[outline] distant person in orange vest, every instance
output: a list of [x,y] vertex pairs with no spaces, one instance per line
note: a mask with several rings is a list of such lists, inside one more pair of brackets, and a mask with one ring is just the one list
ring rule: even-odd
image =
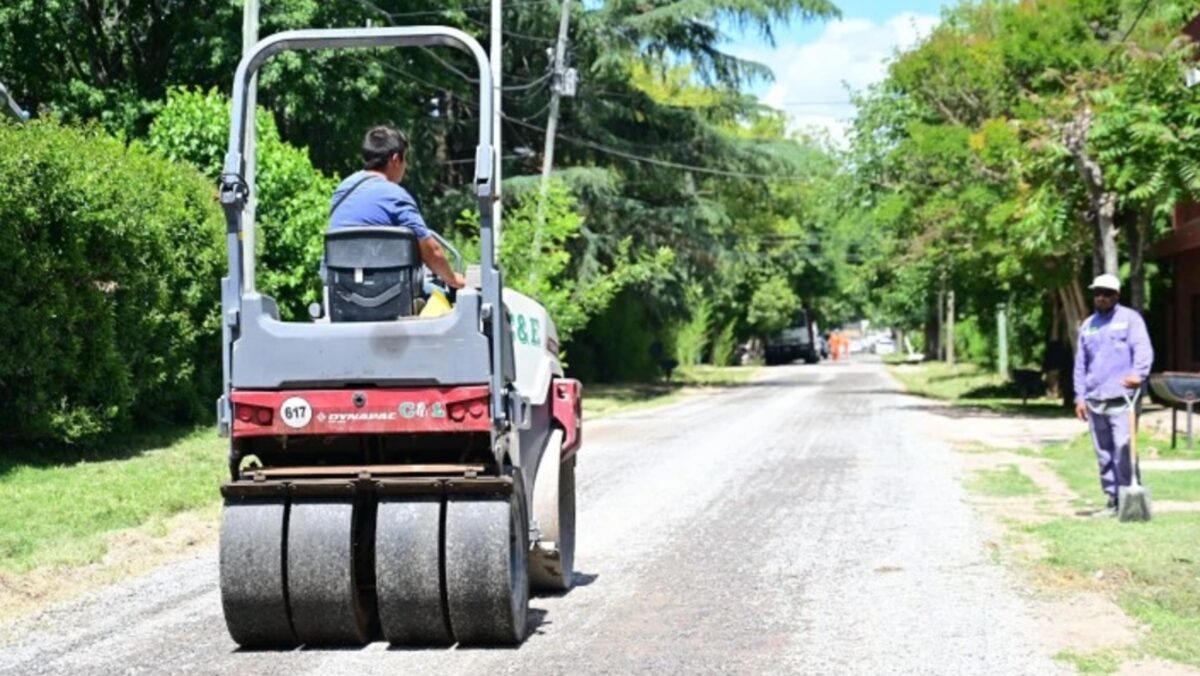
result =
[[834,332],[831,337],[831,351],[833,360],[837,361],[838,360],[845,356],[846,346],[846,340],[844,335],[840,332]]

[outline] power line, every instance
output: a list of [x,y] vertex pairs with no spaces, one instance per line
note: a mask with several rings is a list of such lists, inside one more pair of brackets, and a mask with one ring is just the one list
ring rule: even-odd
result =
[[[764,180],[800,180],[803,176],[793,175],[779,175],[745,172],[701,167],[652,158],[633,154],[592,141],[578,138],[559,133],[557,137],[574,144],[584,146],[603,153],[632,161],[654,165],[666,168],[682,170],[698,173],[736,178],[746,178]],[[532,130],[544,133],[546,129],[503,114],[505,120]]]
[[1150,4],[1150,0],[1144,0],[1139,10],[1130,26],[1127,29],[1121,38],[1120,42],[1125,42],[1140,22],[1148,8]]
[[1106,67],[1121,46],[1129,37],[1136,28],[1145,14],[1150,4],[1150,0],[1143,0],[1143,2],[1131,23],[1118,41],[1110,50],[1104,61]]
[[[505,29],[501,29],[502,35],[509,37],[534,41],[550,44],[554,44],[555,40],[551,38],[522,33]],[[466,15],[467,20],[490,30],[490,26],[488,23]]]
[[[434,10],[428,10],[405,12],[391,12],[380,7],[370,0],[357,0],[361,6],[390,19],[419,17],[426,16],[442,16],[455,12],[468,12],[485,11],[490,9],[490,4],[484,4]],[[504,10],[514,7],[545,4],[545,0],[507,0],[504,4]]]

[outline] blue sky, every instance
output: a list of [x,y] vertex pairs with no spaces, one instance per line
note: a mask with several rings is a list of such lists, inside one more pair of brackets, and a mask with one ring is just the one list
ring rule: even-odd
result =
[[775,83],[758,83],[749,89],[767,103],[788,113],[794,128],[818,127],[839,138],[854,109],[847,102],[846,86],[857,91],[884,77],[887,61],[897,48],[907,48],[930,31],[937,23],[944,0],[834,0],[842,10],[842,20],[777,27],[774,48],[753,32],[730,31],[731,39],[725,48],[728,52],[766,64],[775,72]]

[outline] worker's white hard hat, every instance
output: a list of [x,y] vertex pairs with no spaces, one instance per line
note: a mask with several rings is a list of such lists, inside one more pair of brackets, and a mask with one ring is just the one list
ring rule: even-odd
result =
[[1101,289],[1105,289],[1120,292],[1120,281],[1117,276],[1110,274],[1103,274],[1096,277],[1092,283],[1088,288],[1092,290]]

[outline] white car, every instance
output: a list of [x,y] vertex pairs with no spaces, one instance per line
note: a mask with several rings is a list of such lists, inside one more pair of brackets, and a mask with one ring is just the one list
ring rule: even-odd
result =
[[896,346],[894,342],[891,338],[881,338],[874,345],[874,353],[878,355],[888,355],[896,353]]

